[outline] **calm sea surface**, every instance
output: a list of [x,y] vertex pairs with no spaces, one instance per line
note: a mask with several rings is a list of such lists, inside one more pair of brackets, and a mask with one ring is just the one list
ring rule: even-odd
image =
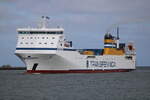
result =
[[136,70],[131,72],[113,73],[105,73],[83,74],[24,74],[25,69],[20,71],[18,70],[0,70],[0,100],[150,100],[150,68],[139,68]]

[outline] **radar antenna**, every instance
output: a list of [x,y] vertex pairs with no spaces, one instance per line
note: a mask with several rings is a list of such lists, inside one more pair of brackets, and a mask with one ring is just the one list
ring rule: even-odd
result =
[[51,19],[47,16],[43,16],[41,17],[41,21],[39,27],[40,28],[46,28],[48,23],[48,20]]

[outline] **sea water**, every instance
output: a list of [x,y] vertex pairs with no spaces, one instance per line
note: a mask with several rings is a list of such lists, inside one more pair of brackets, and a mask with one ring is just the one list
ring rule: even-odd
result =
[[0,100],[150,100],[150,67],[148,68],[138,68],[137,70],[129,72],[109,73],[90,73],[60,74],[24,74],[25,70],[0,70]]

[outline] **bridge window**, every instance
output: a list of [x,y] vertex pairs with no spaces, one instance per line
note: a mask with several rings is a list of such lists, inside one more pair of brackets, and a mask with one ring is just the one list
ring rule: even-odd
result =
[[29,32],[27,31],[20,31],[17,33],[22,34],[29,34]]
[[64,34],[62,33],[64,32],[61,31],[57,32],[57,34]]
[[22,34],[63,34],[63,31],[49,31],[51,32],[47,31],[49,32],[45,31],[20,31],[17,33]]

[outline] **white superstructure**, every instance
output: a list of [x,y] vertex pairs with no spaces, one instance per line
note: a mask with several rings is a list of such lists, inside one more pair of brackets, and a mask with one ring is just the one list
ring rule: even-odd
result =
[[[17,29],[18,34],[18,38],[17,45],[15,53],[25,64],[27,68],[27,72],[32,73],[46,73],[69,72],[95,72],[124,71],[128,71],[134,69],[135,69],[135,63],[136,59],[135,54],[135,49],[132,43],[128,44],[130,45],[120,44],[120,48],[118,43],[119,40],[117,38],[117,44],[114,37],[107,33],[105,36],[104,43],[104,49],[74,49],[72,46],[72,42],[65,39],[64,33],[64,29],[62,28],[47,28],[45,24],[42,23],[41,27],[37,28],[21,28]],[[45,17],[43,17],[44,21],[46,20]]]

